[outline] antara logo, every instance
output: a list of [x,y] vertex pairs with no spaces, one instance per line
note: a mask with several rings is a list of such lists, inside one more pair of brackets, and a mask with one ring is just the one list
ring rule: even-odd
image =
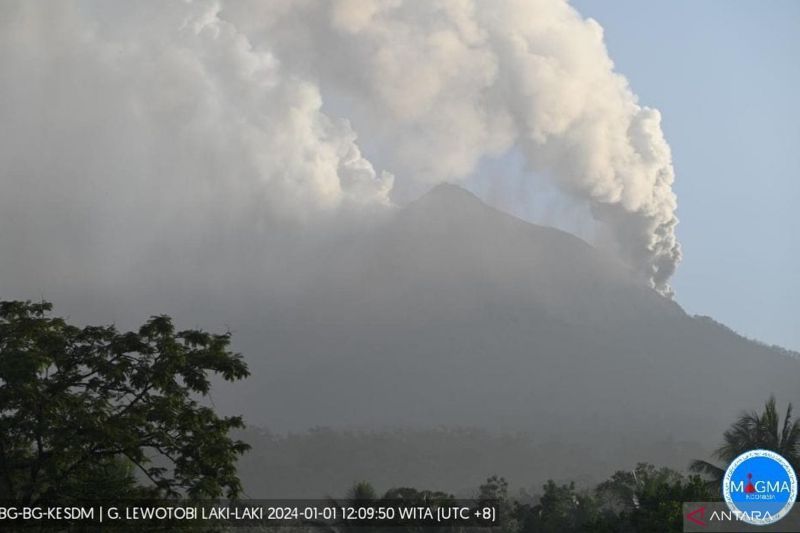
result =
[[[761,521],[768,522],[772,520],[772,515],[767,512],[753,511],[749,513],[737,511],[720,511],[714,510],[710,516],[710,521],[714,522],[715,521],[743,521],[747,523],[751,523]],[[696,523],[705,526],[705,523],[702,523],[692,520]]]
[[729,483],[729,489],[731,493],[743,493],[747,495],[761,495],[779,493],[791,493],[790,483],[786,480],[758,480],[754,482],[752,473],[747,473],[747,484],[745,485],[744,480],[737,481],[731,480]]

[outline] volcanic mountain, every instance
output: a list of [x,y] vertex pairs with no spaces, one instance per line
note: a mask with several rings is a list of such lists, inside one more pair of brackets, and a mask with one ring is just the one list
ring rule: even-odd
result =
[[332,246],[324,264],[315,267],[288,301],[268,313],[258,335],[267,345],[246,347],[254,373],[248,398],[250,422],[280,431],[322,426],[334,428],[393,428],[468,427],[505,432],[525,431],[540,441],[564,447],[584,443],[571,459],[586,466],[596,463],[610,465],[639,459],[657,463],[683,461],[686,457],[648,457],[648,453],[665,442],[692,442],[707,450],[717,445],[725,428],[741,410],[758,408],[773,393],[782,403],[799,399],[800,364],[795,354],[749,340],[710,319],[687,315],[677,303],[658,294],[614,257],[565,232],[524,222],[490,207],[460,187],[442,184],[383,223]]

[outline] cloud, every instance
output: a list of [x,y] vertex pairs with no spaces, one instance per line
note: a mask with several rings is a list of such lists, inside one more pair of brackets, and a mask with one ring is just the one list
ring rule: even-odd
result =
[[681,254],[674,232],[677,219],[670,151],[661,131],[659,112],[639,105],[624,77],[616,73],[604,45],[601,27],[560,0],[487,2],[464,0],[410,1],[278,0],[271,1],[150,3],[66,2],[50,5],[9,1],[0,6],[0,85],[4,97],[0,101],[0,244],[14,256],[4,261],[4,277],[20,276],[35,280],[49,276],[56,261],[63,277],[87,272],[111,285],[123,265],[144,265],[154,254],[197,257],[214,262],[213,244],[225,241],[231,253],[267,245],[289,224],[314,224],[350,213],[363,218],[418,195],[437,182],[467,180],[482,159],[520,150],[531,173],[548,178],[567,195],[587,204],[622,258],[664,294]]

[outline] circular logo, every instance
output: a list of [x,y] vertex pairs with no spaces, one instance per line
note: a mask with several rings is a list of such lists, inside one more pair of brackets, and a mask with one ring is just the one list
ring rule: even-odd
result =
[[780,455],[771,451],[758,449],[747,452],[739,456],[731,463],[726,471],[723,482],[723,496],[730,510],[741,520],[752,525],[766,525],[774,523],[783,518],[790,510],[795,502],[797,494],[797,477],[791,465]]

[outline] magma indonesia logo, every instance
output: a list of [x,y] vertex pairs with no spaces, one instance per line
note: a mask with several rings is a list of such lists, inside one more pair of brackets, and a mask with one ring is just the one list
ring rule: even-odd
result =
[[738,519],[753,525],[769,525],[783,518],[791,509],[797,497],[797,477],[791,465],[779,454],[766,450],[752,450],[737,457],[728,467],[723,482],[723,495],[728,506]]

